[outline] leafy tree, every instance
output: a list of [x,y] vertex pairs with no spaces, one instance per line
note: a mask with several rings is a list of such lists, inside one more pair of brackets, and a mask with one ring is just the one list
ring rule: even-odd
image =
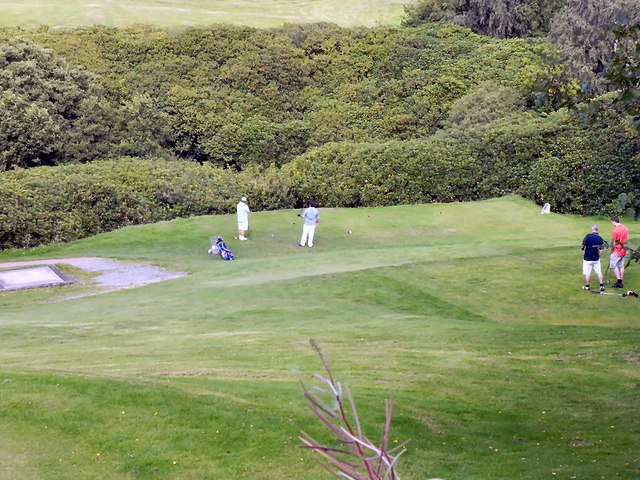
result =
[[608,24],[613,24],[621,13],[629,11],[632,22],[640,22],[640,11],[637,0],[608,0],[604,2],[600,0],[570,0],[568,4],[554,16],[551,25],[549,36],[550,41],[562,52],[563,60],[569,62],[570,72],[584,84],[597,92],[603,92],[609,89],[603,77],[598,75],[605,71],[608,57],[616,45],[616,37],[610,29],[606,28]]
[[59,58],[50,50],[45,49],[28,40],[16,38],[0,43],[0,105],[2,112],[0,131],[0,169],[5,170],[15,167],[28,167],[36,165],[56,165],[63,161],[86,161],[105,154],[108,149],[108,140],[111,134],[112,111],[105,101],[96,78],[87,72],[69,67],[65,61]]
[[30,103],[20,96],[10,91],[2,91],[0,95],[0,165],[2,170],[9,170],[15,167],[30,167],[55,164],[54,153],[60,146],[61,131],[46,108]]
[[454,102],[448,112],[446,125],[461,129],[467,129],[471,127],[489,123],[496,120],[512,115],[521,109],[523,101],[512,87],[505,87],[497,85],[490,80],[481,84],[475,89]]
[[621,23],[614,26],[612,32],[616,39],[615,47],[605,72],[604,77],[610,85],[617,88],[619,92],[613,103],[630,115],[632,124],[635,128],[640,130],[640,22],[631,24],[628,17],[620,17]]
[[428,22],[446,21],[469,27],[476,33],[501,38],[523,37],[544,34],[548,32],[551,19],[556,12],[565,5],[567,0],[419,0],[405,7],[405,18],[403,22],[403,26],[417,26]]
[[418,0],[405,6],[404,9],[405,16],[401,24],[406,27],[415,27],[426,23],[437,22],[442,20],[451,21],[453,17],[458,0]]
[[461,24],[469,27],[476,33],[492,36],[498,38],[509,38],[522,36],[526,36],[526,28],[523,17],[520,0],[459,0],[456,10],[458,13],[458,17],[457,21]]
[[121,107],[118,111],[118,117],[121,124],[118,130],[123,132],[112,151],[113,155],[118,156],[147,157],[168,157],[170,149],[170,133],[168,115],[159,108],[156,100],[147,95],[134,95],[132,100]]

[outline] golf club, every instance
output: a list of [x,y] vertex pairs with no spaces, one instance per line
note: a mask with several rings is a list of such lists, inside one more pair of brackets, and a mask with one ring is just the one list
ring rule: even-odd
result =
[[623,297],[632,296],[637,298],[640,296],[635,292],[630,290],[624,293],[614,293],[606,292],[594,291],[590,291],[590,293],[600,295],[618,296]]
[[605,282],[607,284],[611,284],[610,280],[611,274],[610,267],[608,263],[607,264],[607,268],[606,272],[604,276]]

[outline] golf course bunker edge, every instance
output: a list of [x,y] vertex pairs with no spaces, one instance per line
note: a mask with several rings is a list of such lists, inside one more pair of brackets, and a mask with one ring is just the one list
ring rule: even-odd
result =
[[[156,266],[130,262],[122,262],[111,259],[95,257],[77,257],[0,263],[0,292],[4,292],[45,287],[65,286],[77,284],[89,287],[85,291],[62,297],[58,300],[63,300],[136,287],[186,276],[188,272],[178,271],[172,271]],[[85,271],[91,275],[92,280],[88,283],[79,279],[57,267],[56,264],[67,264]]]
[[68,285],[73,283],[73,278],[52,265],[47,265],[43,266],[39,266],[0,271],[0,291],[7,291],[46,287]]

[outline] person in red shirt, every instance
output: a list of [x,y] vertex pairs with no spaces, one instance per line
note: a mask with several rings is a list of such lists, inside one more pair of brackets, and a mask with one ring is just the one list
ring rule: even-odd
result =
[[626,242],[628,237],[628,228],[621,224],[618,216],[611,217],[611,221],[614,226],[612,233],[612,254],[611,252],[609,267],[614,271],[617,281],[611,286],[614,288],[623,288],[624,264],[627,246]]

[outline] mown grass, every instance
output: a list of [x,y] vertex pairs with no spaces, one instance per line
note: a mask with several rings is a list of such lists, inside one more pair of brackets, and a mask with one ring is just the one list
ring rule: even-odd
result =
[[72,27],[98,24],[119,27],[140,23],[171,27],[182,26],[208,25],[221,23],[264,28],[278,27],[288,23],[302,23],[331,22],[345,27],[360,25],[367,26],[399,24],[407,0],[303,0],[299,1],[281,0],[179,0],[122,0],[85,2],[81,1],[51,1],[43,3],[28,0],[3,4],[0,26],[17,26],[33,28],[43,25],[54,27]]
[[[0,253],[0,260],[101,256],[156,264],[191,273],[187,277],[119,292],[51,302],[82,286],[0,294],[0,478],[7,479],[170,479],[327,479],[308,452],[295,448],[300,429],[330,442],[327,434],[306,409],[298,382],[313,383],[309,376],[322,368],[307,340],[314,337],[328,353],[336,376],[351,386],[370,437],[380,432],[384,399],[394,391],[396,408],[392,427],[393,441],[412,440],[398,470],[405,479],[638,478],[638,335],[639,299],[585,294],[580,288],[581,240],[595,220],[607,236],[610,225],[606,219],[540,214],[537,206],[515,197],[476,203],[361,209],[323,209],[315,249],[296,247],[301,224],[293,211],[256,213],[251,220],[251,242],[234,241],[234,216],[200,217],[129,228],[66,245]],[[237,257],[232,263],[206,255],[210,235],[223,234]],[[629,267],[625,283],[632,288],[640,283],[640,266]],[[629,221],[632,247],[640,243],[640,226]]]

